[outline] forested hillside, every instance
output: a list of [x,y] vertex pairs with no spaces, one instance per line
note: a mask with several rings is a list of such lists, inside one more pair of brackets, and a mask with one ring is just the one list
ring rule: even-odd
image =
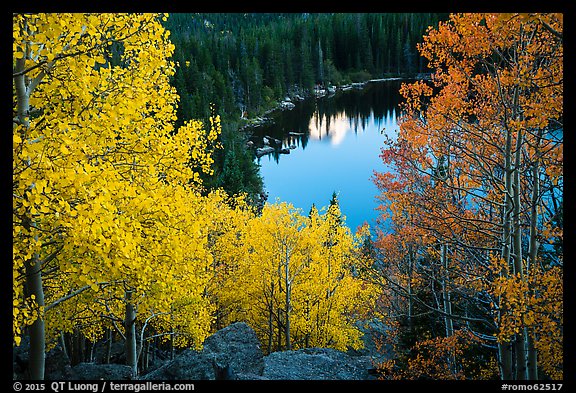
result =
[[244,148],[247,136],[237,129],[246,122],[239,119],[254,117],[275,106],[287,95],[308,95],[315,85],[338,85],[387,76],[410,75],[427,71],[426,62],[417,52],[416,46],[429,26],[435,26],[439,20],[448,17],[443,14],[379,14],[375,13],[353,14],[282,14],[248,13],[178,14],[171,14],[164,24],[175,47],[173,58],[176,64],[176,71],[171,83],[176,87],[180,100],[177,110],[177,126],[192,118],[207,119],[213,110],[224,119],[221,140],[223,148],[214,153],[214,174],[203,176],[205,184],[212,188],[222,187],[231,194],[246,192],[254,204],[262,204],[263,187],[253,155]]
[[210,103],[215,103],[220,114],[234,114],[239,116],[245,111],[251,114],[269,106],[271,102],[298,88],[310,89],[316,84],[326,85],[360,81],[387,75],[413,74],[426,71],[426,64],[417,53],[416,46],[429,26],[434,26],[442,16],[438,14],[267,14],[254,13],[250,14],[172,14],[165,24],[176,47],[173,59],[181,66],[177,70],[174,83],[181,97],[181,105],[178,112],[180,123],[190,117],[208,117]]

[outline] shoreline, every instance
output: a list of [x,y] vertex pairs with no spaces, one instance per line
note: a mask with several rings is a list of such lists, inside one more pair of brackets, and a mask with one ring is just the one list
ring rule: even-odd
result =
[[266,124],[270,124],[275,121],[269,116],[278,111],[291,110],[295,107],[294,102],[299,102],[311,98],[316,98],[329,97],[340,91],[348,91],[354,89],[361,89],[365,88],[367,84],[384,82],[398,80],[408,80],[412,79],[421,80],[430,80],[432,74],[428,73],[422,73],[410,76],[398,76],[379,78],[374,78],[360,82],[353,82],[338,86],[332,85],[320,88],[316,87],[310,90],[305,89],[298,87],[295,88],[296,92],[288,93],[283,100],[280,100],[276,105],[253,118],[240,118],[239,121],[245,121],[248,123],[240,126],[237,131],[245,131],[260,127]]

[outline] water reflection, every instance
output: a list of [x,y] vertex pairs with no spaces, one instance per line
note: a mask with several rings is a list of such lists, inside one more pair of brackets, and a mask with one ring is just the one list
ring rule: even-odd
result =
[[380,172],[385,170],[379,156],[386,135],[392,136],[397,130],[396,120],[399,97],[400,80],[368,84],[364,89],[340,92],[333,96],[299,102],[293,110],[276,112],[273,117],[274,123],[260,128],[255,131],[253,140],[257,147],[262,147],[264,136],[272,147],[271,140],[278,140],[278,146],[271,152],[258,159],[270,203],[277,198],[292,203],[307,213],[313,203],[319,207],[327,205],[333,192],[338,192],[342,211],[347,217],[347,224],[353,230],[364,221],[371,223],[377,215],[375,211],[377,190],[371,180],[374,169]]
[[[282,141],[281,148],[299,147],[305,150],[310,140],[326,142],[336,146],[340,144],[348,132],[358,133],[366,129],[368,123],[374,119],[377,126],[396,118],[396,109],[399,103],[399,93],[400,81],[371,82],[363,89],[355,89],[347,91],[341,91],[332,96],[306,100],[297,104],[295,108],[289,111],[279,111],[272,115],[273,123],[257,128],[254,133],[253,140],[257,147],[264,146],[263,137],[269,136]],[[278,163],[281,154],[277,151],[269,153]]]

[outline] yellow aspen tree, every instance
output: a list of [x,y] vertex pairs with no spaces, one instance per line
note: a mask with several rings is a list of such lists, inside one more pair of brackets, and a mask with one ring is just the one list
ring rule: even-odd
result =
[[210,318],[207,303],[199,300],[208,277],[204,272],[211,259],[205,251],[208,213],[200,193],[199,170],[209,171],[212,162],[208,146],[215,141],[220,128],[218,117],[214,117],[207,132],[201,122],[193,121],[175,131],[173,127],[178,96],[168,82],[175,69],[169,58],[174,48],[160,22],[162,15],[142,14],[13,14],[13,237],[14,242],[13,319],[14,343],[18,346],[26,328],[31,338],[30,362],[31,378],[42,379],[44,375],[45,322],[49,332],[70,331],[78,318],[91,317],[89,337],[98,337],[104,331],[97,321],[118,327],[125,335],[132,330],[131,340],[126,340],[129,362],[136,373],[135,318],[148,321],[151,316],[169,313],[175,298],[188,299],[197,309],[193,341],[201,342],[208,332]]
[[375,287],[363,281],[355,272],[354,267],[357,263],[360,238],[354,238],[341,220],[338,224],[334,219],[340,211],[332,211],[334,217],[328,218],[329,214],[321,215],[313,208],[309,217],[304,216],[289,203],[266,204],[260,217],[250,213],[230,227],[216,239],[215,246],[219,266],[226,269],[218,279],[219,287],[214,290],[218,298],[228,309],[226,315],[228,323],[240,320],[246,321],[254,328],[266,351],[321,346],[343,349],[362,347],[361,332],[356,323],[364,318],[374,301]]
[[211,277],[207,290],[208,296],[215,308],[215,329],[218,330],[238,320],[242,320],[242,316],[238,314],[237,304],[245,301],[246,293],[239,289],[235,277],[238,270],[242,264],[245,257],[253,252],[245,240],[248,228],[255,215],[254,211],[246,202],[242,195],[232,198],[219,191],[216,191],[220,198],[211,198],[210,201],[213,205],[208,241],[208,248],[212,255]]

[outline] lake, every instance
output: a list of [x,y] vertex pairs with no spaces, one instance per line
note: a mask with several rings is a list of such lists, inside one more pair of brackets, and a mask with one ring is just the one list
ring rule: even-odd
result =
[[268,197],[268,202],[273,203],[277,200],[289,202],[307,214],[314,203],[319,210],[328,205],[333,193],[337,193],[342,213],[346,219],[346,223],[353,232],[363,223],[375,224],[378,191],[371,179],[375,170],[382,173],[386,169],[379,156],[386,135],[393,137],[397,132],[398,105],[401,98],[398,92],[402,81],[398,80],[368,82],[363,89],[355,88],[319,98],[310,98],[296,103],[292,110],[276,111],[270,116],[275,122],[255,128],[252,139],[260,148],[264,137],[269,138],[269,144],[274,146],[273,137],[287,154],[279,154],[279,145],[275,151],[257,158]]

